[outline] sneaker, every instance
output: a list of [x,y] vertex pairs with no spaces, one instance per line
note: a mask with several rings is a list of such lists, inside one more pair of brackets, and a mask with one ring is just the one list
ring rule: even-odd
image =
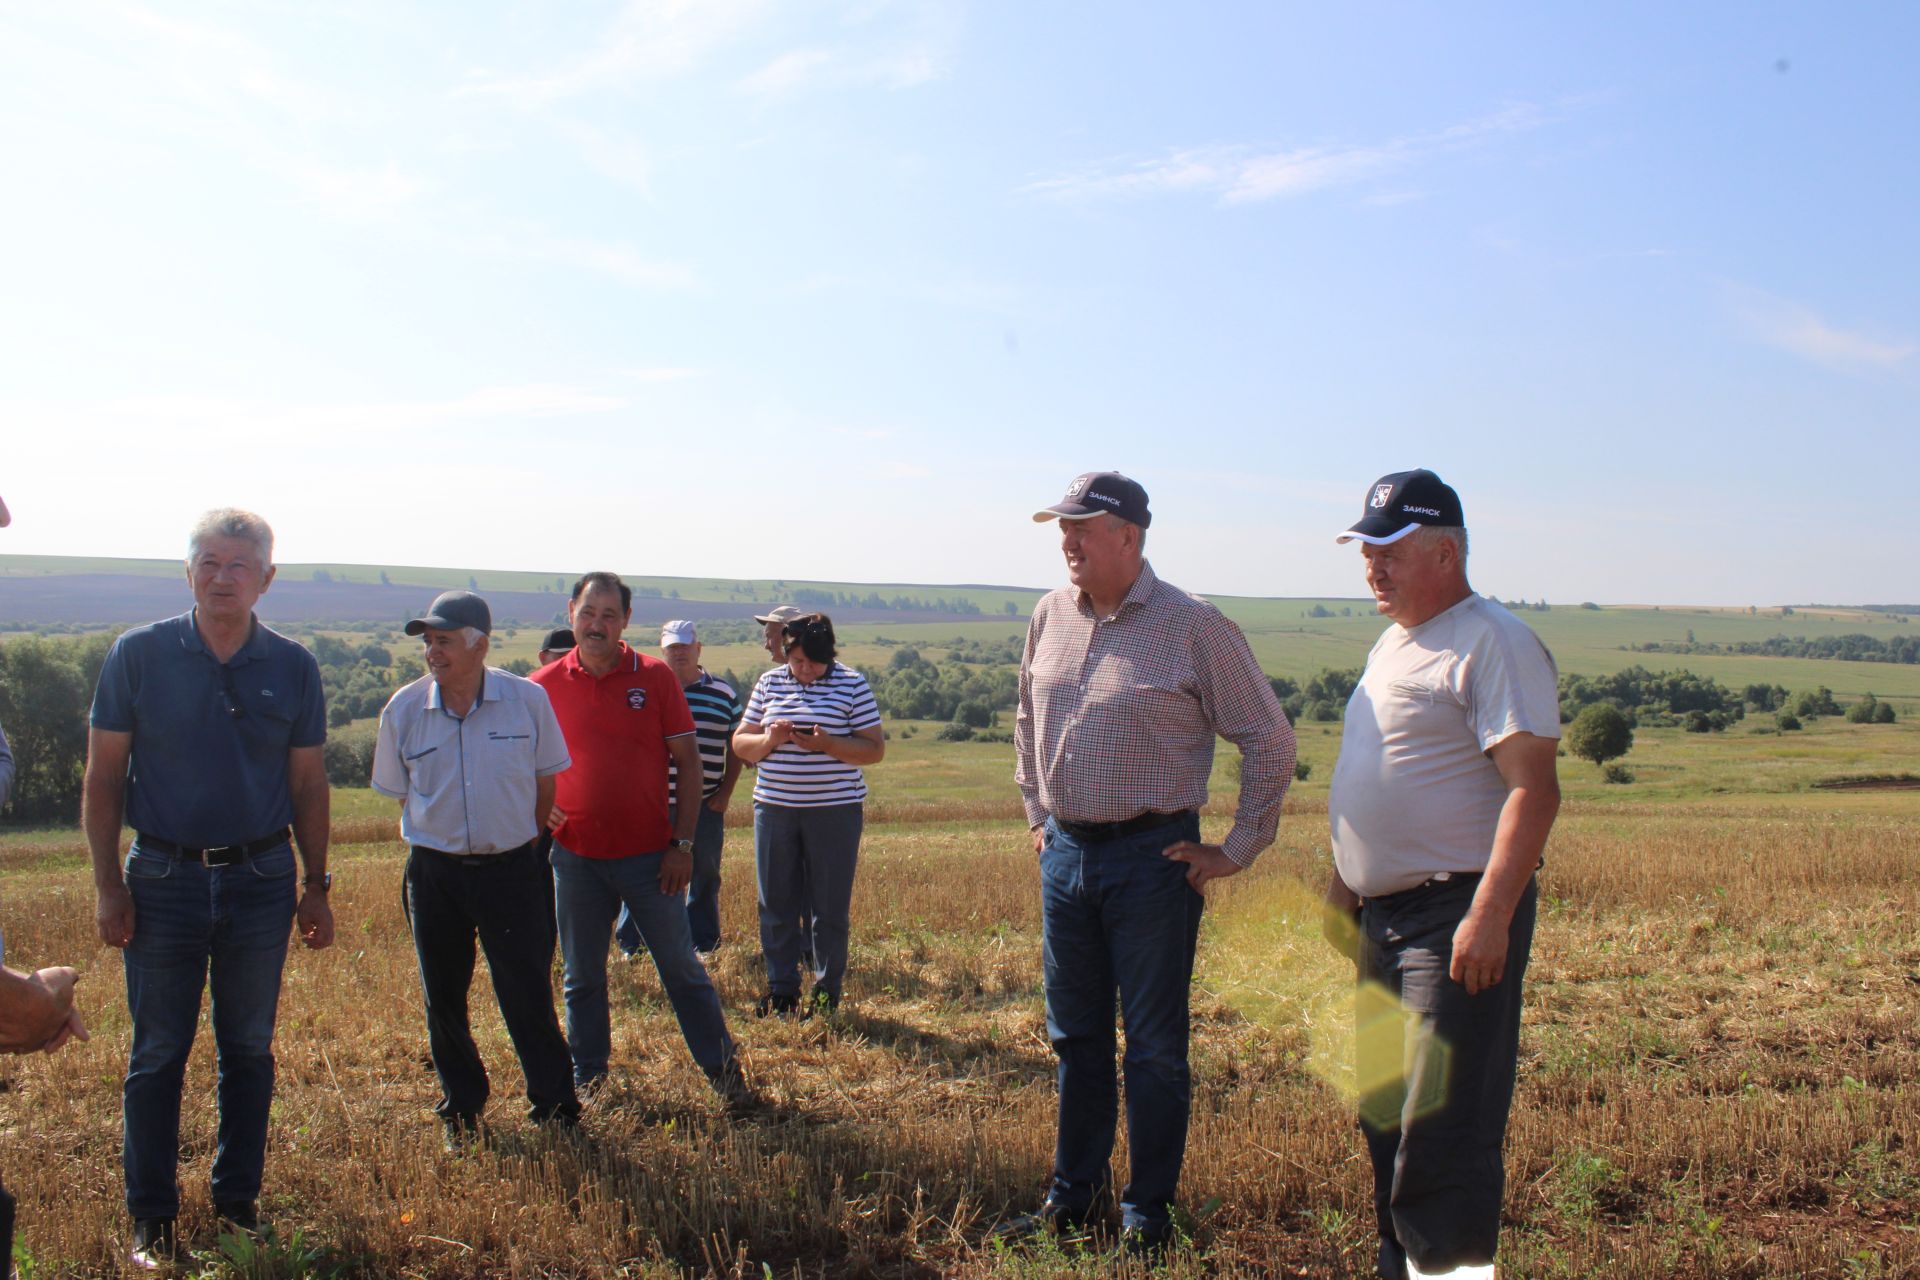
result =
[[1064,1240],[1086,1239],[1090,1233],[1091,1211],[1073,1209],[1048,1198],[1037,1211],[1013,1217],[998,1224],[991,1233],[992,1238],[1012,1243],[1031,1242],[1045,1236],[1054,1236]]
[[136,1268],[147,1270],[170,1269],[178,1253],[175,1217],[159,1217],[134,1220],[130,1263]]
[[262,1226],[256,1201],[248,1200],[215,1203],[216,1216],[222,1234],[242,1235],[256,1239],[262,1236]]
[[780,993],[768,992],[759,999],[754,1007],[754,1017],[763,1018],[773,1015],[788,1015],[798,1013],[800,1009],[800,1000],[797,993]]
[[481,1132],[477,1117],[443,1117],[442,1124],[442,1149],[449,1154],[462,1154],[479,1144],[481,1140]]
[[1146,1260],[1151,1262],[1164,1257],[1174,1243],[1175,1234],[1171,1223],[1148,1225],[1128,1225],[1123,1228],[1121,1238],[1123,1248],[1129,1256]]

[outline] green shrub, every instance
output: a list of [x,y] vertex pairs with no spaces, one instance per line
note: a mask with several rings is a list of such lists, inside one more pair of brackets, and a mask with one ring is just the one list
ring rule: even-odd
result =
[[1607,764],[1602,771],[1604,783],[1625,785],[1633,783],[1635,779],[1634,773],[1622,764]]
[[375,724],[351,726],[329,734],[323,749],[324,766],[329,781],[333,786],[366,787],[370,782],[377,732]]
[[1797,731],[1802,729],[1802,722],[1793,712],[1784,710],[1778,713],[1776,720],[1777,727],[1782,731]]

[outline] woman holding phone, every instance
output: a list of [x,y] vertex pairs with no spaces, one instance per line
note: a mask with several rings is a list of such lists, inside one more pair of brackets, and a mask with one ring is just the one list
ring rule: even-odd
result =
[[[812,952],[814,984],[805,1010],[837,1008],[842,994],[848,953],[850,904],[867,789],[861,767],[881,760],[885,743],[877,706],[864,675],[836,661],[837,649],[831,619],[815,612],[785,622],[780,635],[786,662],[760,676],[732,742],[736,756],[757,766],[753,797],[759,917],[768,988],[755,1008],[758,1015],[801,1011],[800,956]],[[797,922],[810,910],[812,921],[810,947]]]

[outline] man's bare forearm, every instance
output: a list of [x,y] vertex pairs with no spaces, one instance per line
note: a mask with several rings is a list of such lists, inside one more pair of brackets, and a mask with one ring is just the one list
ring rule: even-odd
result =
[[1495,912],[1502,920],[1511,918],[1538,867],[1559,806],[1558,790],[1523,786],[1510,790],[1501,812],[1489,863],[1475,896],[1474,909]]
[[124,773],[108,776],[89,759],[83,783],[83,824],[90,851],[94,883],[97,889],[121,886],[124,882],[120,862],[120,839],[123,820],[126,779]]
[[324,785],[324,776],[320,785],[305,783],[293,795],[294,820],[293,830],[305,877],[318,880],[327,870],[330,839],[330,788]]

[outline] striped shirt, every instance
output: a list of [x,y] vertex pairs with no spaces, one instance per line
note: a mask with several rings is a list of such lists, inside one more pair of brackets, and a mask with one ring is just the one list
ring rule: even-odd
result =
[[1016,776],[1031,827],[1051,817],[1082,823],[1120,822],[1150,811],[1175,812],[1205,805],[1216,736],[1235,742],[1242,752],[1241,788],[1234,824],[1222,847],[1233,862],[1247,867],[1272,840],[1297,753],[1293,731],[1242,634],[1215,606],[1158,580],[1146,563],[1112,617],[1096,618],[1090,601],[1075,587],[1058,588],[1043,599],[1032,614],[1021,670],[1015,732]]
[[[698,680],[683,689],[694,722],[702,764],[702,798],[710,797],[717,792],[723,779],[731,734],[740,722],[742,711],[737,695],[730,685],[703,670]],[[671,804],[677,797],[677,765],[669,764],[669,795]]]
[[[757,681],[744,715],[745,726],[756,730],[773,719],[788,719],[799,725],[819,725],[825,732],[842,736],[881,725],[881,718],[866,678],[859,672],[836,662],[816,681],[803,685],[785,665],[768,670]],[[752,798],[757,803],[798,807],[862,802],[868,792],[861,769],[825,754],[785,743],[759,762]]]

